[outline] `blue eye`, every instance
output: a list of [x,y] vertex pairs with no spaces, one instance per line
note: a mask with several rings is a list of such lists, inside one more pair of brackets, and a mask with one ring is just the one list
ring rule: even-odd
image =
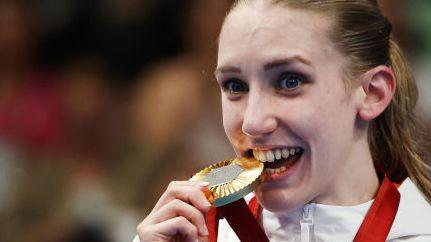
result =
[[223,85],[223,88],[231,93],[236,94],[246,92],[248,91],[248,87],[246,83],[238,79],[229,79],[231,80],[227,80]]
[[305,78],[299,75],[295,74],[283,74],[279,80],[278,87],[280,89],[285,89],[290,90],[298,88],[304,81]]

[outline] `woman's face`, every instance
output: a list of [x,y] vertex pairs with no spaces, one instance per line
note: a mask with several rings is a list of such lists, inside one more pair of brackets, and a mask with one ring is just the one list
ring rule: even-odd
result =
[[239,7],[228,16],[220,34],[218,61],[216,77],[222,91],[223,120],[225,131],[238,156],[254,156],[266,164],[260,183],[256,188],[256,193],[261,204],[270,211],[286,211],[311,201],[322,202],[336,200],[336,187],[346,175],[344,171],[346,162],[355,158],[356,129],[355,124],[358,104],[347,94],[342,78],[343,68],[345,60],[337,50],[329,38],[329,33],[332,23],[328,17],[309,12],[273,5],[258,2]]

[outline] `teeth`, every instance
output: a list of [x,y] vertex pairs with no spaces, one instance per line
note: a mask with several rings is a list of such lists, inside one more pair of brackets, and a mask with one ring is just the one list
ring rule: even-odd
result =
[[266,157],[267,155],[267,161],[272,162],[274,162],[274,157],[275,159],[274,154],[272,151],[267,151]]
[[289,148],[277,149],[265,151],[253,150],[253,154],[255,158],[263,162],[273,162],[282,159],[286,159],[293,155],[297,154],[301,149],[297,147],[295,148]]
[[259,160],[263,162],[266,162],[266,156],[264,152],[260,152],[259,156]]
[[277,160],[281,159],[282,155],[280,150],[278,148],[275,152],[275,157]]
[[253,155],[256,159],[260,160],[259,151],[255,150],[253,150]]
[[289,154],[289,149],[285,148],[283,148],[282,151],[282,157],[285,159],[289,157],[290,153]]
[[266,174],[277,174],[282,172],[286,170],[287,168],[283,166],[282,167],[273,169],[269,168],[266,168],[265,171]]
[[277,169],[265,169],[265,172],[268,174],[275,174],[276,170]]

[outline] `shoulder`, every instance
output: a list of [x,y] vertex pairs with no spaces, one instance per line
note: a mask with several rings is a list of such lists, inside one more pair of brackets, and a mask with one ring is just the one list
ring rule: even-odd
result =
[[[403,241],[404,238],[410,241],[431,241],[431,222],[431,206],[415,185],[410,179],[406,179],[399,188],[401,196],[399,208],[387,240],[394,241]],[[420,239],[425,238],[425,240]]]

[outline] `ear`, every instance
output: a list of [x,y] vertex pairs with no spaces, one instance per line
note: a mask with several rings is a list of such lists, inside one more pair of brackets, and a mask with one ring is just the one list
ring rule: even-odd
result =
[[370,70],[362,76],[361,82],[363,91],[365,95],[359,108],[359,117],[365,121],[370,121],[378,116],[387,108],[391,101],[395,92],[396,88],[396,79],[392,71],[388,66],[380,65]]

